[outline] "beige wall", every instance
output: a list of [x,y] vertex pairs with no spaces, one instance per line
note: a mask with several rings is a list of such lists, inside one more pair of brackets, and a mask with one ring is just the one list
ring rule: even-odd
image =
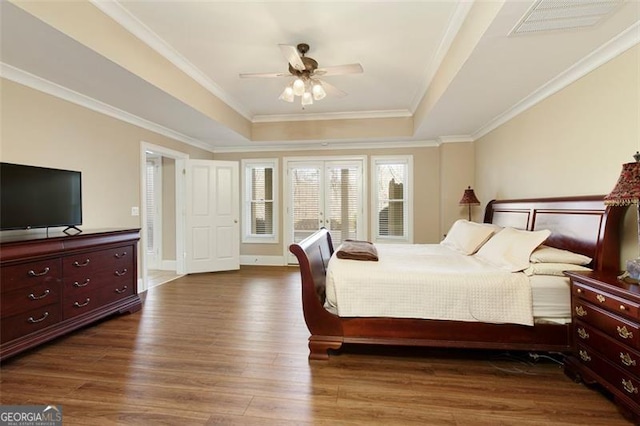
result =
[[193,158],[212,159],[211,153],[185,144],[54,97],[7,80],[1,79],[1,105],[2,114],[0,161],[82,171],[83,219],[83,229],[117,227],[140,227],[140,216],[131,216],[131,206],[141,206],[140,181],[140,143],[143,141],[189,154]]
[[[280,167],[279,181],[280,217],[280,238],[278,244],[241,244],[241,255],[270,256],[282,256],[284,252],[283,238],[284,218],[282,207],[284,197],[283,192],[284,179],[282,174],[283,158],[301,157],[359,156],[366,155],[369,174],[366,181],[370,183],[370,155],[413,155],[414,197],[413,203],[414,223],[414,243],[432,243],[440,241],[440,147],[425,147],[423,148],[408,148],[357,150],[335,150],[301,151],[215,154],[215,160],[239,161],[243,159],[258,158],[278,158]],[[371,206],[369,205],[366,212],[369,229],[366,238],[370,238],[372,224],[370,218]]]
[[[474,187],[475,161],[474,144],[470,142],[466,143],[451,143],[443,144],[440,148],[440,189],[441,193],[440,200],[441,221],[440,226],[440,236],[443,237],[457,219],[464,218],[468,218],[468,207],[460,206],[459,202],[465,190],[468,186]],[[483,219],[483,211],[478,207],[472,207],[472,220],[481,222]],[[482,194],[475,190],[477,198],[482,199]]]
[[[639,149],[640,139],[640,45],[631,49],[476,141],[476,189],[484,203],[493,198],[514,198],[548,196],[607,194],[613,189],[619,175],[622,163],[633,161],[632,154]],[[634,208],[626,214],[622,259],[635,258],[638,254]]]

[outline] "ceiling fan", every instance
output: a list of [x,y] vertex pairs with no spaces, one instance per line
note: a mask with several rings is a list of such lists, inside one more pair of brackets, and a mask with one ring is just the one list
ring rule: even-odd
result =
[[363,73],[363,67],[358,63],[343,65],[319,68],[316,60],[306,55],[310,47],[305,43],[301,43],[295,46],[280,44],[279,46],[283,55],[288,62],[288,72],[272,73],[241,73],[240,78],[262,78],[295,77],[294,81],[286,86],[279,99],[293,103],[295,96],[301,96],[301,102],[303,106],[312,104],[314,100],[322,100],[328,92],[332,95],[339,97],[346,96],[346,93],[325,81],[321,81],[316,77],[325,76]]

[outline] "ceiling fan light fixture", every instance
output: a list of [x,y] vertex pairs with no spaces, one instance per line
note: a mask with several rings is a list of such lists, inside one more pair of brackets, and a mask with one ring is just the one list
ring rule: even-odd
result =
[[278,99],[288,102],[293,102],[294,100],[294,94],[293,89],[291,85],[287,85]]
[[314,104],[313,103],[313,98],[311,93],[309,92],[305,92],[302,94],[302,98],[301,102],[303,106],[310,105]]
[[314,81],[313,82],[312,89],[313,99],[317,101],[322,99],[326,97],[326,93],[323,87],[321,82],[317,80],[316,80]]
[[302,96],[305,90],[305,82],[299,77],[294,80],[293,85],[293,94],[297,96]]

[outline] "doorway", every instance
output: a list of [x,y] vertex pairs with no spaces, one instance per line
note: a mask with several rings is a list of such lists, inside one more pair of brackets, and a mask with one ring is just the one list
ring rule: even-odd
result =
[[189,155],[142,141],[141,146],[141,241],[140,254],[141,282],[138,287],[140,292],[175,279],[185,274],[184,257],[184,220],[182,212],[184,211],[184,192],[183,175],[179,172]]

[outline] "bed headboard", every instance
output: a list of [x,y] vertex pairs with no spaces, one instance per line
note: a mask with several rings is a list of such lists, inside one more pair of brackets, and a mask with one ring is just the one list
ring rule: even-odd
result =
[[544,244],[590,256],[593,260],[592,269],[618,271],[620,267],[620,242],[621,227],[626,207],[616,206],[605,206],[603,202],[604,195],[571,197],[512,200],[493,200],[486,206],[484,222],[526,230],[550,229],[551,234]]

